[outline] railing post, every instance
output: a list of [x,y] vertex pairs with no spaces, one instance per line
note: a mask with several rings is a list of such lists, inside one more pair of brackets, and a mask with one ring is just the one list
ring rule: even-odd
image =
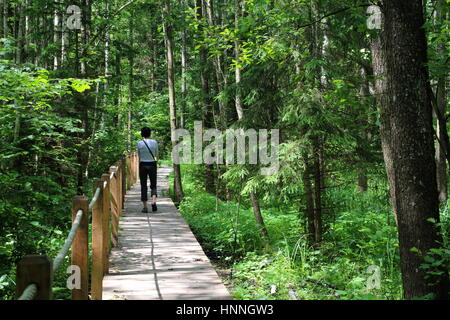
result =
[[126,158],[125,162],[126,164],[125,163],[126,173],[126,191],[130,190],[129,189],[130,173],[130,157],[129,154]]
[[118,168],[115,166],[111,166],[109,172],[114,174],[112,181],[111,179],[110,188],[111,198],[112,202],[111,207],[111,216],[112,238],[112,244],[115,248],[118,243],[118,231],[119,215],[120,206],[119,201],[120,197],[119,194],[118,181],[119,183],[118,174]]
[[103,274],[107,274],[109,267],[109,258],[110,236],[110,230],[109,225],[111,208],[110,203],[111,199],[110,190],[110,174],[102,174],[101,180],[107,185],[103,189],[102,197],[103,203],[103,245]]
[[[102,300],[102,292],[103,270],[103,199],[103,190],[101,190],[101,193],[98,199],[94,205],[92,209],[92,267],[91,290],[91,300]],[[103,182],[100,178],[94,181],[93,190],[95,195],[96,188],[100,187],[102,189]]]
[[49,257],[42,255],[27,255],[18,262],[16,273],[16,298],[19,298],[20,296],[29,284],[35,284],[37,287],[37,292],[33,300],[52,300],[52,282],[53,278],[52,271],[52,262]]
[[121,160],[119,163],[118,176],[118,182],[117,186],[118,190],[117,196],[119,212],[119,217],[122,216],[124,206],[123,202],[122,191],[123,185],[122,181],[123,177],[122,176],[123,168]]
[[121,173],[121,195],[122,208],[123,210],[125,202],[126,184],[126,158],[125,158],[121,160],[122,164]]
[[116,191],[115,195],[117,196],[116,200],[117,202],[117,206],[119,215],[120,217],[121,209],[121,203],[119,193],[120,195],[121,186],[121,182],[120,178],[121,172],[120,173],[121,167],[120,161],[119,161],[115,163],[116,172],[115,173],[115,191]]
[[136,161],[135,153],[133,153],[132,156],[132,169],[133,173],[132,180],[130,184],[130,185],[134,185],[134,184],[136,180],[136,171],[135,167]]
[[136,163],[137,177],[136,182],[140,181],[139,180],[139,157],[137,153],[136,154]]
[[126,192],[128,185],[127,180],[128,182],[128,156],[126,156],[124,160],[123,166],[124,170],[123,174],[124,178],[124,190],[122,190],[124,195],[126,194]]
[[132,153],[130,159],[131,160],[130,163],[130,169],[131,173],[130,178],[130,188],[134,183],[135,176],[134,163],[135,159],[134,157],[134,153]]
[[134,183],[137,183],[138,179],[138,174],[139,176],[138,172],[139,174],[138,168],[139,160],[138,155],[135,151],[134,155],[135,153],[135,162],[134,166],[135,174],[135,179]]
[[133,178],[133,158],[131,153],[128,157],[129,167],[129,172],[128,183],[127,190],[130,190],[131,185]]
[[133,183],[134,175],[134,170],[133,165],[134,163],[133,158],[133,154],[131,154],[128,156],[129,162],[129,174],[128,181],[127,190],[130,190]]
[[132,162],[133,168],[133,172],[134,172],[132,184],[134,184],[136,181],[136,153],[133,153],[133,164]]
[[89,276],[88,255],[88,230],[89,220],[88,199],[84,196],[75,196],[72,201],[72,221],[74,221],[77,213],[79,210],[83,210],[83,215],[79,225],[77,233],[72,244],[72,260],[71,264],[80,268],[80,289],[72,288],[72,300],[88,300],[88,290],[89,292],[88,283]]
[[121,191],[121,163],[119,160],[117,163],[116,161],[116,166],[117,170],[115,175],[116,181],[116,187],[117,195],[118,195],[117,199],[119,211],[120,214],[121,203],[119,195]]

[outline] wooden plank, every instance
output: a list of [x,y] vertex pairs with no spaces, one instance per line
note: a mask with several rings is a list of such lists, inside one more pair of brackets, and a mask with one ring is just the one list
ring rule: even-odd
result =
[[74,196],[72,203],[72,220],[73,222],[79,209],[83,210],[83,216],[80,222],[80,224],[72,246],[72,265],[78,266],[80,269],[80,289],[72,288],[72,300],[88,300],[88,280],[89,276],[88,259],[88,243],[89,239],[88,234],[89,214],[88,207],[88,199],[84,196]]

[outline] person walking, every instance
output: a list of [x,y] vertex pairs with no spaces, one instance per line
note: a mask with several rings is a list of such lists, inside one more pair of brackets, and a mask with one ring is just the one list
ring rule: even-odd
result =
[[145,127],[141,129],[142,140],[138,142],[137,150],[139,157],[139,175],[141,187],[141,200],[143,203],[142,213],[148,213],[148,195],[147,178],[149,176],[152,201],[152,210],[153,212],[157,211],[157,206],[156,202],[157,196],[157,165],[158,147],[158,143],[156,140],[150,139],[151,134],[151,130],[149,127]]

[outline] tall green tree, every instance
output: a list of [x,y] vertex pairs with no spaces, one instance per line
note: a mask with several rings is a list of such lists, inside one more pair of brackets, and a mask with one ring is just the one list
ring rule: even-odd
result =
[[431,103],[428,89],[429,83],[429,75],[427,67],[427,45],[424,27],[424,15],[422,1],[410,1],[406,3],[402,1],[391,0],[384,2],[385,27],[382,40],[384,54],[385,78],[385,88],[383,102],[381,131],[385,161],[387,167],[393,207],[397,218],[404,293],[406,299],[421,297],[433,293],[438,299],[448,298],[448,271],[444,268],[432,279],[427,279],[425,270],[420,266],[425,263],[424,258],[433,249],[438,248],[442,242],[438,227],[433,223],[440,221],[436,177],[436,168],[434,158],[435,151],[434,146]]

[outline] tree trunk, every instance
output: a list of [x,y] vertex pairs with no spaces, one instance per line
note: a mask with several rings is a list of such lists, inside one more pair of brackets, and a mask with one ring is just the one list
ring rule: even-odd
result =
[[[203,45],[200,49],[200,77],[202,96],[203,106],[204,110],[203,115],[203,128],[212,128],[214,120],[213,119],[213,111],[214,106],[211,100],[211,92],[210,83],[208,75],[208,66],[207,53],[206,49]],[[209,164],[205,164],[205,188],[208,193],[214,194],[216,193],[215,178],[214,169],[213,165]],[[197,0],[197,18],[200,20],[206,16],[206,9],[204,4],[202,0]],[[200,25],[199,29],[202,30],[204,26]]]
[[2,14],[3,22],[3,37],[6,38],[9,36],[8,18],[8,0],[3,0],[3,10]]
[[314,237],[315,244],[319,244],[322,240],[322,187],[322,174],[320,157],[321,149],[320,143],[317,137],[313,138],[314,147],[313,151],[314,157],[314,232],[315,230]]
[[[184,114],[186,109],[187,89],[187,80],[186,76],[187,72],[187,34],[186,28],[183,28],[181,35],[181,91],[182,101],[180,105],[180,128],[184,128],[184,121],[185,123]],[[187,10],[186,0],[181,0],[181,3],[183,10]]]
[[[177,140],[175,134],[175,130],[177,129],[176,116],[175,93],[175,83],[173,49],[174,48],[173,37],[172,24],[170,20],[171,15],[170,4],[170,0],[164,0],[163,5],[163,19],[166,48],[167,65],[168,83],[169,98],[170,118],[171,138],[172,148],[175,148],[177,144]],[[180,165],[173,163],[174,173],[174,189],[176,198],[179,203],[183,200],[183,195]]]
[[17,44],[16,57],[15,59],[17,64],[21,64],[23,62],[22,60],[24,44],[24,21],[23,16],[24,18],[23,11],[23,6],[21,3],[17,8],[18,13],[17,14],[17,35],[16,33]]
[[[448,198],[448,180],[447,161],[444,148],[440,143],[437,144],[436,155],[437,177],[437,184],[440,202],[446,202]],[[441,115],[444,115],[445,113],[447,101],[446,94],[446,80],[445,76],[438,79],[437,96],[437,107]],[[437,121],[437,134],[439,141],[441,141],[446,138],[443,127],[440,121]]]
[[[100,128],[104,130],[105,121],[105,117],[106,109],[108,105],[109,87],[109,81],[108,77],[110,72],[110,32],[108,28],[105,33],[105,38],[104,61],[104,73],[105,79],[103,97],[100,120]],[[109,1],[106,4],[106,13],[108,19],[109,17]]]
[[[250,196],[251,200],[256,221],[260,229],[261,235],[264,241],[268,244],[268,233],[266,228],[264,222],[259,206],[259,201],[257,196],[255,192],[250,192]],[[237,114],[239,120],[243,119],[244,116],[242,100],[240,86],[241,76],[240,67],[236,66],[235,76],[236,76],[235,82],[236,86],[235,99],[235,106]],[[235,28],[237,32],[239,29],[239,20],[242,13],[240,0],[235,0]],[[235,58],[237,63],[239,63],[239,40],[235,39]]]
[[[317,245],[322,241],[322,186],[324,185],[323,164],[323,152],[322,148],[321,137],[315,134],[314,134],[309,138],[312,146],[312,165],[311,170],[314,182],[313,188],[314,216],[313,222],[314,226],[314,244]],[[313,54],[313,58],[320,60],[323,60],[328,46],[328,39],[326,35],[322,30],[320,24],[316,24],[311,27],[310,44],[310,49]],[[321,67],[316,67],[314,71],[315,75],[314,79],[321,92],[324,91],[328,81],[323,68]],[[312,19],[316,19],[319,15],[319,7],[320,3],[311,2],[310,12]],[[312,127],[307,130],[313,131]]]
[[[367,73],[366,69],[363,65],[360,70],[361,79],[360,92],[360,99],[362,102],[363,108],[360,109],[359,115],[360,119],[359,124],[361,128],[363,128],[360,132],[360,136],[358,139],[358,156],[359,160],[358,177],[358,192],[366,192],[368,189],[368,182],[366,170],[367,161],[365,155],[365,146],[371,135],[368,133],[367,126],[369,119],[367,115],[367,111],[366,106],[369,102],[368,98],[370,94],[369,85],[367,81]],[[366,136],[367,140],[362,137]]]
[[128,151],[131,152],[132,146],[131,147],[132,140],[131,136],[132,126],[132,111],[133,99],[134,71],[134,55],[133,51],[134,41],[134,36],[133,27],[134,29],[133,20],[133,16],[130,16],[129,22],[129,26],[130,48],[131,48],[129,56],[130,69],[129,76],[129,99],[128,103],[127,124],[128,147]]
[[153,31],[152,51],[152,58],[153,62],[152,67],[152,75],[153,79],[152,88],[153,91],[158,90],[157,82],[156,81],[155,76],[157,69],[158,63],[157,65],[158,59],[157,60],[158,55],[157,46],[158,48],[157,41],[157,28],[154,28]]
[[150,65],[149,71],[150,73],[150,88],[151,92],[155,92],[155,77],[156,67],[155,69],[156,63],[156,56],[155,52],[156,48],[156,43],[155,45],[156,39],[155,40],[156,35],[155,26],[151,25],[150,27],[149,25],[149,47],[151,52],[152,52],[150,56],[149,55]]
[[[385,29],[383,34],[385,54],[386,80],[385,99],[382,112],[382,126],[381,131],[384,155],[392,193],[394,210],[397,214],[401,266],[405,299],[424,296],[432,292],[439,298],[446,298],[448,291],[448,270],[443,270],[443,276],[425,279],[426,273],[420,267],[424,262],[423,258],[430,249],[438,247],[442,240],[436,227],[427,220],[431,218],[438,222],[439,215],[433,131],[431,102],[428,90],[427,45],[423,26],[424,22],[422,1],[416,0],[406,1],[393,0],[385,2]],[[436,281],[435,285],[427,285],[432,280]],[[412,252],[415,247],[417,252]]]
[[59,66],[60,58],[60,54],[57,54],[57,48],[59,47],[60,43],[59,35],[60,31],[59,29],[60,23],[60,16],[58,10],[59,9],[55,6],[54,10],[53,19],[53,43],[55,47],[54,51],[53,66],[53,70],[57,70]]
[[262,239],[266,247],[268,246],[269,238],[267,230],[261,213],[259,202],[258,198],[254,192],[250,192],[250,195],[254,214],[257,225]]
[[[24,62],[32,62],[32,59],[30,59],[30,17],[27,11],[25,12],[25,16],[24,39]],[[29,0],[25,0],[25,10],[29,9],[30,5],[29,4]]]
[[[224,73],[222,69],[220,56],[214,54],[213,59],[213,66],[214,66],[217,89],[218,93],[222,93],[226,90],[225,86],[226,82]],[[223,130],[226,126],[226,102],[223,101],[223,99],[218,99],[219,118],[220,126]],[[205,0],[206,3],[206,7],[208,24],[212,27],[217,26],[214,18],[214,12],[212,2],[211,0]]]
[[315,242],[315,237],[316,231],[315,233],[314,214],[314,201],[313,190],[311,180],[311,173],[312,169],[307,158],[305,153],[305,169],[303,173],[303,178],[302,176],[304,191],[304,195],[306,207],[306,213],[307,229],[309,242],[312,244]]
[[[77,175],[77,190],[80,195],[84,193],[83,190],[88,173],[89,157],[90,159],[89,150],[89,137],[91,133],[89,113],[89,107],[91,103],[89,93],[87,92],[76,94],[76,95],[80,109],[80,117],[83,131],[80,135],[80,139],[82,142],[78,150],[77,161],[79,165]],[[90,19],[89,21],[90,4],[89,0],[83,0],[83,6],[82,8],[83,12],[82,19],[81,40],[80,49],[78,49],[78,31],[77,34],[76,63],[77,72],[79,71],[79,77],[84,79],[89,77],[85,58],[87,58],[87,46],[89,38],[89,34]]]
[[[379,36],[373,39],[371,45],[373,70],[375,78],[375,96],[378,106],[380,114],[383,108],[387,104],[386,100],[387,96],[386,68],[386,60],[383,45],[384,31],[381,29]],[[381,134],[381,142],[387,176],[389,184],[390,199],[393,207],[396,202],[396,197],[393,169],[393,163],[392,148],[388,147],[391,139],[391,135],[389,121],[389,117],[384,117],[384,121],[381,122],[379,131],[385,134]],[[397,226],[398,222],[396,210],[394,210],[394,216]]]
[[62,18],[61,25],[61,55],[60,60],[61,64],[65,64],[63,63],[65,62],[67,53],[66,52],[66,46],[68,42],[68,39],[67,28],[65,24],[66,15],[64,9],[61,14],[61,20]]
[[[447,161],[444,148],[442,144],[438,142],[436,150],[437,181],[437,185],[439,196],[439,202],[446,202],[448,198],[448,184]],[[446,75],[441,75],[437,81],[436,98],[437,108],[441,116],[445,116],[447,101],[447,89],[446,82],[447,78]],[[446,128],[438,118],[437,125],[437,139],[442,142],[445,139],[447,139]],[[438,48],[439,56],[446,57],[446,49],[444,44],[440,44]],[[440,21],[446,18],[439,9],[436,12],[436,20]],[[444,5],[444,1],[440,0],[439,4],[443,9]]]
[[240,50],[239,45],[240,47],[239,34],[239,21],[241,14],[241,0],[235,0],[235,29],[237,34],[234,42],[235,58],[236,63],[235,70],[235,83],[236,87],[235,100],[235,106],[238,118],[240,121],[243,117],[243,108],[241,92],[241,69],[239,65],[240,61]]
[[[121,85],[121,73],[122,75],[121,68],[121,57],[120,53],[117,53],[115,57],[115,67],[114,78],[118,80],[116,80],[114,90],[112,90],[114,93],[114,97],[113,102],[115,106],[119,106],[120,104],[121,90],[122,92]],[[119,114],[115,117],[114,122],[117,128],[121,127],[120,126],[120,114]]]

